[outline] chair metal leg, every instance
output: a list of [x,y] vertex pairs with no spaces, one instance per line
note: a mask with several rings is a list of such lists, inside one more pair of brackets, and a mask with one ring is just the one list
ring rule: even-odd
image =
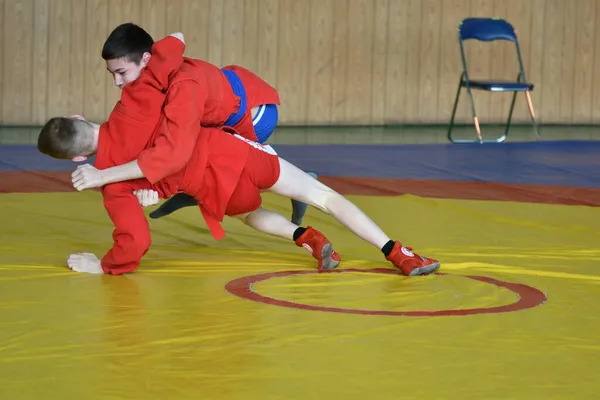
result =
[[479,141],[479,143],[483,143],[483,139],[479,122],[476,112],[475,107],[474,101],[473,97],[472,92],[469,86],[467,86],[467,90],[469,97],[471,108],[474,124]]
[[535,119],[535,114],[533,105],[530,91],[528,89],[525,93],[527,101],[531,119],[533,125],[534,133],[535,134],[537,139],[541,139],[541,135],[539,134],[538,129],[537,123]]
[[512,117],[516,100],[517,92],[518,91],[513,91],[513,96],[512,98],[506,125],[505,127],[505,131],[503,136],[497,139],[497,143],[504,142],[508,136],[512,119]]
[[455,117],[463,84],[463,80],[464,72],[460,77],[458,87],[452,112],[451,118],[447,135],[449,140],[454,143],[456,143],[452,136],[452,132],[454,124]]
[[[449,128],[448,133],[448,138],[451,142],[456,144],[463,143],[483,143],[479,122],[477,117],[472,94],[470,89],[464,79],[465,74],[464,71],[461,75],[454,104]],[[457,140],[452,137],[452,132],[457,108],[459,101],[461,91],[466,85],[470,99],[470,103],[473,119],[474,124],[479,140]]]

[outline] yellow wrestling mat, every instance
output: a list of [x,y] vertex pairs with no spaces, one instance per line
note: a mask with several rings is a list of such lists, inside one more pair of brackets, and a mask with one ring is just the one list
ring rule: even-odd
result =
[[[0,195],[1,243],[0,270],[0,399],[162,399],[358,399],[597,399],[600,384],[594,382],[600,372],[600,208],[484,201],[426,199],[415,197],[350,197],[392,235],[421,253],[441,260],[443,275],[409,278],[387,273],[389,266],[379,251],[360,241],[332,219],[310,208],[305,222],[327,234],[343,258],[342,268],[357,270],[315,275],[312,257],[292,243],[255,232],[233,220],[226,221],[227,238],[215,243],[197,211],[189,208],[164,219],[151,222],[154,244],[139,271],[127,276],[96,276],[72,273],[64,265],[69,252],[93,252],[100,256],[110,247],[112,227],[97,192],[69,193]],[[290,212],[289,200],[267,195],[264,205],[287,216]]]

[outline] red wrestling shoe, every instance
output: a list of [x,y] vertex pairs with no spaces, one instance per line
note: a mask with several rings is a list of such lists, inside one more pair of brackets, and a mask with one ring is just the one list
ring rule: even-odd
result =
[[411,248],[403,247],[401,243],[396,241],[390,254],[385,258],[389,261],[406,276],[428,275],[436,271],[441,266],[438,260],[428,259],[415,253],[413,253]]
[[318,262],[318,271],[330,270],[338,266],[341,261],[341,257],[334,251],[331,242],[320,232],[308,226],[305,231],[295,242],[297,246],[306,248]]

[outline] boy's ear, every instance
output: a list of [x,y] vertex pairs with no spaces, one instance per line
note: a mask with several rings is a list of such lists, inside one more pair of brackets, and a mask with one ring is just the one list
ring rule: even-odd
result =
[[143,67],[145,67],[148,63],[151,57],[151,55],[149,52],[145,52],[144,54],[143,52],[142,58],[140,64]]

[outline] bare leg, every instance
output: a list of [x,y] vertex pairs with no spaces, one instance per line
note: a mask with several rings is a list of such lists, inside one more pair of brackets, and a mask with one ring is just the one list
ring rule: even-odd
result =
[[[301,225],[304,217],[307,211],[308,204],[291,198],[292,210],[291,222],[297,225]],[[277,155],[276,151],[269,145],[264,145],[264,149],[268,152],[274,155]],[[308,172],[306,173],[314,179],[318,180],[317,174],[313,172]],[[254,110],[258,110],[258,106],[257,108],[252,109],[252,113],[257,112]]]
[[340,263],[341,259],[334,251],[331,243],[320,233],[315,231],[311,234],[307,233],[305,228],[301,228],[297,225],[289,221],[280,215],[261,207],[255,211],[245,214],[238,215],[233,217],[240,220],[247,225],[257,230],[265,233],[294,241],[299,246],[306,248],[318,262],[318,270],[329,270],[334,268]]
[[332,216],[355,234],[379,249],[391,240],[374,222],[357,207],[343,196],[313,178],[295,166],[280,157],[280,176],[277,182],[268,191],[306,203]]
[[[305,214],[308,208],[308,204],[293,199],[291,200],[292,206],[292,214],[291,221],[297,225],[301,225]],[[307,174],[313,178],[318,180],[318,176],[312,172],[307,172]]]
[[259,231],[293,241],[293,236],[298,226],[289,221],[281,215],[265,209],[262,207],[250,213],[234,216],[234,218],[238,219],[247,225]]

